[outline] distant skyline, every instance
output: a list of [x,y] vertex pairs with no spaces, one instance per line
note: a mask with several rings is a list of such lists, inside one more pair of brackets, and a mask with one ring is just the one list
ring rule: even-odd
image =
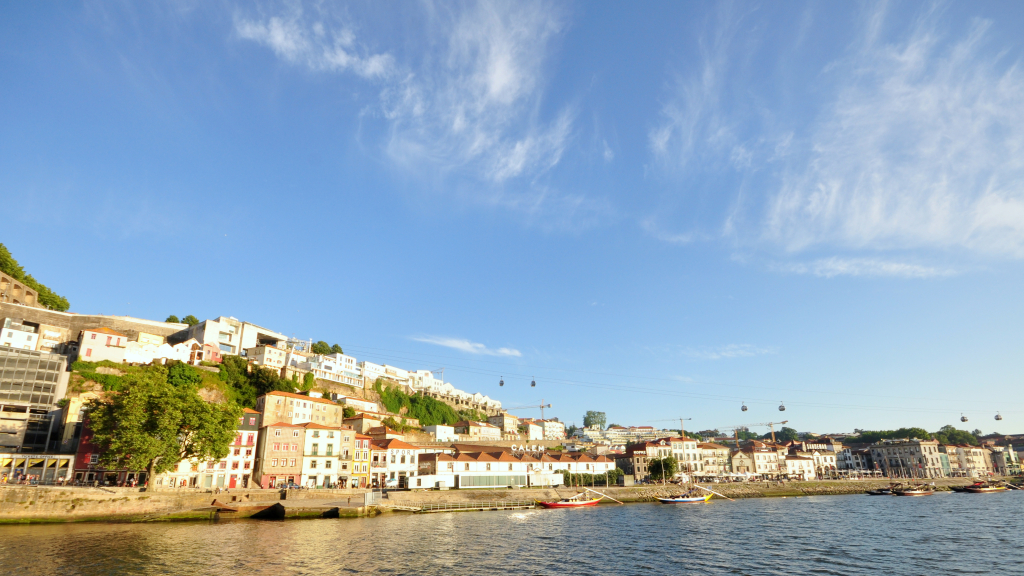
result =
[[233,316],[300,338],[336,342],[356,358],[415,370],[445,367],[445,380],[513,406],[552,403],[549,415],[580,426],[586,410],[605,411],[610,423],[675,427],[683,416],[692,430],[783,420],[802,432],[954,426],[1007,433],[1024,431],[1024,300],[1024,48],[1022,3],[648,3],[638,7],[575,2],[433,3],[178,2],[158,4],[91,2],[53,4],[13,3],[0,7],[0,239],[29,273],[71,302],[71,311],[151,318]]

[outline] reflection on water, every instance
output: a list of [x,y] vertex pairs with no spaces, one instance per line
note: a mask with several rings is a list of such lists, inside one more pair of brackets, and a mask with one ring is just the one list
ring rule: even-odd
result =
[[852,496],[746,500],[682,506],[651,504],[576,509],[418,515],[390,515],[380,518],[273,522],[243,521],[212,523],[102,524],[0,526],[0,564],[7,575],[231,574],[320,575],[347,573],[384,574],[618,574],[909,574],[1020,574],[1024,559],[1018,519],[1024,510],[1024,492],[987,495],[943,494],[922,498]]

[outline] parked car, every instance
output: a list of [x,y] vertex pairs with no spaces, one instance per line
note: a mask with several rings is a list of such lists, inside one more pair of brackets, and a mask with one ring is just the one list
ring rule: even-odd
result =
[[385,488],[397,488],[399,487],[399,483],[398,479],[389,479],[385,481]]

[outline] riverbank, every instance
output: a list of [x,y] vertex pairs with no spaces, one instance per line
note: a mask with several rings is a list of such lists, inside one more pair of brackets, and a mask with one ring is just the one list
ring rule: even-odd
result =
[[[0,486],[0,523],[123,522],[247,519],[325,518],[360,517],[414,510],[428,504],[470,504],[484,502],[554,500],[575,494],[574,488],[533,489],[418,491],[389,491],[376,505],[364,506],[365,490],[244,490],[226,491],[219,494],[186,490],[149,491],[127,488],[84,488],[36,486]],[[890,479],[875,480],[794,482],[779,483],[765,482],[710,484],[710,488],[732,499],[858,494],[870,489],[889,487]],[[633,487],[596,487],[601,492],[624,503],[653,502],[658,498],[678,494],[679,486],[644,485]],[[949,490],[951,486],[968,485],[970,479],[934,479],[937,490]]]

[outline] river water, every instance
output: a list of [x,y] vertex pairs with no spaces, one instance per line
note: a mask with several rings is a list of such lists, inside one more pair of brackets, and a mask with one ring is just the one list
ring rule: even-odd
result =
[[91,575],[182,574],[190,576],[222,574],[270,575],[403,574],[430,575],[467,574],[614,574],[620,576],[647,574],[809,574],[864,575],[1024,574],[1024,538],[1021,534],[1024,491],[981,495],[944,493],[916,498],[853,496],[829,496],[718,501],[702,505],[605,505],[590,509],[398,515],[361,519],[120,524],[83,524],[0,526],[0,572],[19,576],[41,574]]

